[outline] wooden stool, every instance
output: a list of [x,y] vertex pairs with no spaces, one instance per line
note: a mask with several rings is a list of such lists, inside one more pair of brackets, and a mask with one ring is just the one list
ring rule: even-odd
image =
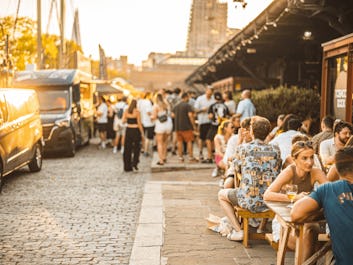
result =
[[243,245],[248,248],[249,247],[248,240],[251,239],[265,239],[265,234],[263,234],[253,233],[249,234],[249,218],[259,218],[263,219],[274,218],[275,215],[273,211],[270,210],[263,212],[254,213],[242,208],[235,206],[235,212],[237,216],[243,218],[243,226],[244,232]]

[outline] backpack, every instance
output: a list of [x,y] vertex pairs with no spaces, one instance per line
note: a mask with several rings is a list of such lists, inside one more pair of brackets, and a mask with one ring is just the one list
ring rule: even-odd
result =
[[123,114],[124,112],[124,108],[119,108],[117,111],[117,115],[118,119],[122,119]]

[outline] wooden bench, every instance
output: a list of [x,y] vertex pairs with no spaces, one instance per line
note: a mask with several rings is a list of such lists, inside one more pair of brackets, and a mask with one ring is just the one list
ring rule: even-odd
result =
[[249,218],[256,218],[265,219],[274,218],[275,215],[273,211],[270,210],[263,212],[254,213],[242,208],[236,206],[234,207],[236,216],[243,219],[243,228],[244,232],[243,245],[248,248],[249,246],[250,248],[249,243],[248,244],[249,239],[256,239],[254,240],[260,239],[264,240],[265,238],[265,234],[263,233],[250,233],[249,230]]

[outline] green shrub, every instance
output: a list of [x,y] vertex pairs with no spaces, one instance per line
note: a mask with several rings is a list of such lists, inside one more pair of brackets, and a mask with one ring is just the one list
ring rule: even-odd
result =
[[[272,122],[276,122],[277,118],[279,114],[287,114],[292,113],[297,115],[303,120],[307,118],[310,118],[316,121],[320,119],[320,96],[318,92],[314,90],[310,89],[305,89],[293,87],[291,88],[279,87],[275,89],[268,89],[257,91],[252,90],[252,100],[256,108],[256,114],[268,118]],[[236,101],[239,101],[240,95],[236,96]]]

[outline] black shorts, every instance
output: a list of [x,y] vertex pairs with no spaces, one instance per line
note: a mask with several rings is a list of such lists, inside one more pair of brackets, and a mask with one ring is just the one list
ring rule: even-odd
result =
[[211,125],[206,137],[207,140],[214,141],[214,138],[217,133],[218,128],[219,127],[215,125]]
[[209,123],[205,124],[200,124],[199,131],[200,135],[199,133],[199,137],[201,140],[205,140],[208,138],[206,138],[211,125],[212,124]]
[[107,123],[97,123],[96,126],[97,126],[97,130],[100,132],[106,132],[107,130]]
[[146,135],[147,139],[152,140],[153,140],[154,136],[154,126],[150,126],[152,127],[143,127],[145,135]]

